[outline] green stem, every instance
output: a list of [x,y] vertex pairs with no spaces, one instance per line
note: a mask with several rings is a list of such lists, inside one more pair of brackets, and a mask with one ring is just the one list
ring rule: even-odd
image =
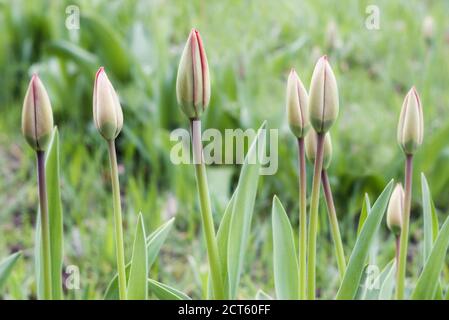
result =
[[300,224],[299,229],[299,291],[299,298],[302,300],[306,299],[307,295],[306,291],[307,257],[307,229],[306,194],[306,190],[307,186],[306,181],[306,164],[304,144],[304,139],[300,138],[298,141],[299,171],[299,221]]
[[328,177],[327,170],[323,168],[322,173],[322,177],[323,189],[325,197],[328,210],[329,221],[331,228],[331,232],[334,244],[335,251],[337,258],[337,262],[340,278],[342,281],[346,268],[346,261],[344,253],[343,244],[341,238],[336,212],[331,189]]
[[50,233],[47,196],[46,180],[45,169],[45,155],[44,151],[37,151],[38,184],[39,200],[40,204],[41,232],[42,249],[43,259],[43,271],[44,281],[43,285],[44,289],[44,299],[48,300],[52,300],[51,272],[51,263],[50,240]]
[[202,220],[202,224],[204,231],[208,256],[210,270],[210,274],[213,286],[214,298],[218,300],[224,299],[225,297],[223,286],[223,280],[221,274],[220,261],[218,251],[218,246],[216,240],[215,231],[211,208],[209,191],[208,187],[206,170],[203,158],[201,136],[201,120],[191,120],[191,134],[193,154],[198,192],[200,204],[200,208]]
[[406,155],[405,178],[405,184],[404,207],[402,228],[400,236],[399,255],[398,265],[396,299],[400,300],[404,299],[405,285],[406,265],[408,245],[410,213],[411,205],[412,180],[413,166],[413,155]]
[[324,134],[320,133],[317,136],[317,150],[315,160],[311,199],[310,211],[309,218],[310,216],[308,239],[308,269],[307,280],[308,284],[307,288],[309,300],[315,300],[316,272],[316,242],[317,234],[318,212],[319,205],[320,185],[323,159],[324,145]]
[[118,173],[116,151],[115,144],[115,140],[109,140],[108,145],[111,174],[111,179],[113,194],[113,201],[114,219],[115,231],[116,253],[118,273],[119,290],[119,294],[120,300],[126,300],[126,280],[125,263],[123,237],[120,191]]

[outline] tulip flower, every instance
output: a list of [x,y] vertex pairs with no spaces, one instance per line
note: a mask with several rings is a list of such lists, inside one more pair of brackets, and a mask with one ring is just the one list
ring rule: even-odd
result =
[[189,119],[198,119],[205,110],[209,104],[210,98],[210,86],[209,69],[207,59],[202,40],[198,31],[194,29],[192,29],[181,57],[177,77],[176,88],[178,104]]
[[337,118],[339,110],[339,100],[338,89],[336,79],[328,61],[327,56],[323,56],[318,61],[313,72],[310,86],[309,97],[309,115],[310,123],[317,133],[324,133],[329,130]]
[[46,177],[45,164],[45,151],[51,136],[53,128],[53,115],[49,97],[45,88],[39,77],[35,73],[32,77],[25,95],[22,112],[22,132],[29,145],[36,151],[37,161],[38,191],[39,195],[42,247],[42,253],[43,259],[42,263],[43,269],[43,283],[44,299],[52,299],[51,268],[50,235]]
[[37,74],[34,74],[30,82],[26,92],[22,110],[22,133],[29,144],[35,151],[45,151],[46,148],[50,139],[53,128],[53,117],[50,99],[44,86]]
[[288,78],[286,99],[287,103],[287,111],[288,121],[290,128],[292,132],[297,138],[301,138],[305,136],[309,123],[307,110],[308,108],[308,95],[306,90],[303,84],[294,69],[292,69]]
[[423,112],[420,99],[416,90],[413,86],[405,97],[400,114],[397,136],[398,142],[404,152],[406,157],[405,164],[405,181],[404,204],[402,227],[400,238],[398,264],[398,270],[396,296],[397,299],[403,299],[405,290],[405,279],[408,241],[409,233],[410,209],[411,205],[413,166],[413,156],[416,151],[423,141],[423,133],[424,129],[423,120]]
[[308,242],[308,299],[315,299],[315,292],[316,250],[316,245],[318,218],[319,198],[325,140],[325,133],[328,132],[338,116],[339,106],[339,100],[337,84],[334,74],[328,62],[327,56],[323,56],[318,61],[313,72],[309,92],[309,120],[317,135],[316,154],[314,166],[314,172],[312,185]]
[[120,132],[123,126],[123,113],[118,96],[105,72],[102,66],[97,72],[95,79],[93,95],[93,116],[94,122],[98,130],[106,140],[111,140],[116,138]]
[[423,132],[424,128],[423,121],[423,113],[420,98],[414,86],[407,94],[402,105],[397,133],[397,140],[405,154],[413,154],[422,143],[423,139]]
[[210,99],[210,85],[208,64],[207,59],[201,38],[197,30],[192,29],[181,57],[178,70],[176,86],[178,102],[182,110],[190,120],[192,149],[195,167],[196,181],[198,193],[202,223],[208,256],[213,296],[216,299],[223,299],[225,295],[221,271],[220,260],[218,253],[218,247],[213,219],[205,164],[203,160],[203,150],[201,138],[201,122],[200,117],[207,107]]
[[290,129],[297,139],[298,145],[299,171],[299,231],[299,292],[299,299],[306,299],[306,258],[307,254],[306,249],[307,236],[306,187],[306,173],[305,156],[304,137],[308,128],[309,121],[307,112],[308,96],[307,92],[302,83],[295,70],[293,68],[288,77],[286,94],[287,116]]
[[121,300],[126,300],[127,296],[125,261],[123,238],[122,215],[121,208],[120,191],[115,141],[123,126],[123,115],[119,100],[117,95],[102,66],[96,73],[93,94],[93,117],[95,125],[100,133],[108,142],[108,146],[110,166],[111,180],[113,195],[113,204],[116,248],[116,254],[118,273],[119,295]]
[[398,183],[392,193],[390,199],[389,204],[387,210],[387,225],[390,230],[396,235],[400,233],[402,226],[403,207],[404,203],[404,192],[402,184]]

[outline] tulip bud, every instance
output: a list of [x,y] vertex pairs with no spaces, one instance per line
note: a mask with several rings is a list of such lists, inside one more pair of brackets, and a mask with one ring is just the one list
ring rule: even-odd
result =
[[178,104],[189,119],[198,119],[209,104],[210,98],[210,88],[209,69],[206,55],[200,35],[198,31],[193,29],[190,34],[180,60],[177,77],[176,87]]
[[[313,164],[315,161],[317,150],[317,133],[313,130],[309,130],[305,137],[305,147],[306,155],[309,161]],[[323,169],[327,169],[330,165],[332,157],[332,147],[330,134],[327,131],[324,138],[324,144],[323,165]]]
[[22,110],[22,132],[27,141],[34,150],[39,151],[45,151],[46,148],[50,139],[53,126],[53,117],[51,105],[47,92],[43,84],[37,75],[35,73],[31,79],[25,97]]
[[324,133],[328,131],[335,121],[338,115],[339,109],[339,99],[337,83],[333,72],[326,56],[323,56],[318,60],[313,73],[310,86],[309,97],[309,115],[310,123],[317,133]]
[[414,86],[407,94],[404,100],[400,115],[397,136],[398,142],[405,153],[409,155],[413,154],[422,143],[424,126],[423,121],[423,113],[420,98]]
[[403,213],[404,195],[404,191],[402,185],[398,183],[392,193],[390,199],[387,210],[387,225],[390,230],[397,235],[399,234],[402,228],[402,217]]
[[123,126],[123,113],[118,96],[106,74],[102,66],[97,72],[96,75],[93,94],[93,117],[95,125],[102,136],[107,140],[111,140],[116,138],[120,132]]
[[308,95],[306,90],[300,79],[294,69],[292,69],[288,78],[287,87],[287,94],[286,96],[288,121],[290,128],[294,135],[298,138],[304,138],[308,125],[307,105],[308,103]]

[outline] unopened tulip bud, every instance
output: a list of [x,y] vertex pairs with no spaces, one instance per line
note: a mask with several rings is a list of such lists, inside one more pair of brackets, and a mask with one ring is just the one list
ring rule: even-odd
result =
[[397,235],[399,234],[402,228],[402,220],[404,200],[404,191],[402,185],[398,183],[392,193],[390,199],[387,210],[387,225],[390,230]]
[[310,123],[317,133],[324,133],[329,130],[337,118],[339,110],[339,99],[337,83],[333,72],[326,56],[323,56],[318,60],[313,73],[310,86],[309,97],[309,115]]
[[190,34],[180,60],[177,77],[176,88],[178,104],[189,119],[198,119],[208,106],[210,99],[210,86],[209,69],[206,55],[200,35],[198,31],[193,29]]
[[[313,130],[309,130],[305,137],[305,147],[306,155],[309,161],[313,164],[315,161],[317,150],[317,133]],[[324,139],[324,144],[323,165],[323,169],[327,169],[330,165],[332,157],[332,147],[330,134],[326,132]]]
[[400,115],[397,135],[398,143],[406,154],[410,155],[414,153],[418,147],[422,144],[424,127],[423,120],[423,113],[420,98],[414,86],[407,94],[403,103]]
[[22,110],[22,132],[27,141],[34,150],[39,151],[45,151],[46,148],[50,139],[53,126],[53,117],[51,105],[47,92],[43,84],[37,75],[33,75],[26,92]]
[[93,95],[93,117],[96,127],[102,136],[107,140],[112,140],[116,138],[120,132],[123,126],[123,113],[118,96],[106,74],[103,67],[101,67],[96,74]]
[[307,112],[308,96],[307,92],[303,84],[294,69],[292,69],[288,78],[287,87],[286,101],[287,105],[287,111],[288,121],[290,128],[294,135],[298,138],[304,138],[308,125],[308,117]]

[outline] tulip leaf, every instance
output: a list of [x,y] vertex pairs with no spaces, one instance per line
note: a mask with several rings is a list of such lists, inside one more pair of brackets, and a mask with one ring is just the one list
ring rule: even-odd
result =
[[287,215],[279,199],[275,196],[273,200],[272,211],[273,246],[273,262],[276,297],[283,300],[297,300],[299,297],[299,281],[298,277],[299,273],[297,256],[295,246],[293,231]]
[[189,296],[182,292],[174,288],[162,283],[152,279],[148,279],[148,283],[149,291],[155,295],[158,299],[163,300],[192,300]]
[[365,221],[368,215],[371,208],[368,194],[365,194],[365,195],[359,220],[357,232],[357,236],[359,235]]
[[21,256],[23,254],[19,251],[12,254],[0,262],[0,291],[1,291],[6,282],[6,281],[11,273],[15,264]]
[[[150,269],[157,257],[162,245],[165,241],[170,230],[174,222],[174,218],[172,218],[159,227],[146,238],[147,252],[148,266],[148,270]],[[118,277],[117,272],[110,282],[108,286],[104,295],[104,300],[119,300],[118,281]],[[130,262],[126,266],[126,273],[128,278],[130,267]]]
[[381,284],[380,290],[378,296],[378,300],[391,300],[393,296],[394,286],[395,288],[395,283],[396,265],[395,260],[393,260],[390,267],[384,268],[388,271],[383,280]]
[[127,298],[131,300],[146,300],[148,293],[147,277],[148,273],[148,266],[147,251],[145,231],[142,214],[140,212],[138,219],[134,241],[133,250],[129,274],[127,289]]
[[437,291],[439,283],[439,277],[443,268],[446,254],[449,244],[449,216],[445,221],[439,232],[436,240],[424,267],[424,268],[419,277],[415,288],[412,294],[412,299],[421,300],[433,299]]
[[261,289],[257,291],[255,298],[257,300],[273,300],[273,298],[262,290]]
[[228,277],[229,299],[235,299],[240,278],[241,271],[244,260],[247,243],[249,236],[251,222],[258,185],[259,173],[261,166],[261,158],[264,154],[265,150],[265,122],[258,131],[256,138],[253,141],[247,154],[241,170],[230,221],[228,240],[227,259],[227,271]]
[[431,197],[430,190],[425,176],[422,172],[421,176],[422,196],[423,215],[424,225],[424,239],[423,252],[424,264],[427,260],[432,249],[433,244],[436,239],[438,232],[438,220],[433,202]]
[[[52,294],[52,298],[58,300],[63,298],[62,280],[63,250],[63,219],[61,198],[60,189],[60,179],[59,174],[60,170],[59,151],[59,136],[57,127],[53,128],[52,136],[46,154],[45,166],[46,172],[48,211],[49,219],[50,241],[51,272]],[[38,298],[43,300],[43,256],[42,247],[40,209],[38,209],[38,213],[36,221],[35,248],[35,270]]]
[[374,204],[367,218],[357,239],[353,250],[343,279],[337,294],[337,299],[353,299],[357,292],[366,260],[368,257],[370,247],[374,239],[383,217],[389,200],[393,185],[393,181],[390,181]]

